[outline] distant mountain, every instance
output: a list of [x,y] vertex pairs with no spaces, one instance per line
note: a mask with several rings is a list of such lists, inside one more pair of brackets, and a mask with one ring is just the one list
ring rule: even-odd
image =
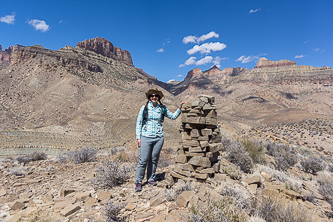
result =
[[[169,109],[174,110],[181,101],[194,101],[199,94],[207,94],[215,96],[219,121],[222,126],[224,135],[231,135],[241,130],[259,126],[300,121],[309,118],[333,118],[333,72],[330,67],[297,66],[295,62],[286,60],[276,61],[261,58],[254,69],[236,68],[228,68],[221,70],[215,66],[205,72],[198,69],[189,71],[184,81],[163,83],[133,65],[131,54],[127,51],[120,49],[104,38],[95,38],[80,42],[74,47],[66,46],[57,51],[49,50],[38,45],[25,47],[17,45],[4,50],[0,46],[0,147],[88,147],[110,147],[123,144],[135,146],[135,123],[138,111],[146,100],[144,93],[148,88],[159,87],[165,95],[163,102]],[[178,131],[180,121],[165,120],[167,144],[177,144],[180,138]]]

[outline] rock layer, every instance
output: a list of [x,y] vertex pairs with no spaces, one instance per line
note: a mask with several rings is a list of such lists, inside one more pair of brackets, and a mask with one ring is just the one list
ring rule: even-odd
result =
[[103,38],[98,37],[89,40],[85,40],[81,42],[77,43],[77,46],[97,53],[98,54],[120,61],[121,61],[128,65],[133,66],[131,54],[127,51],[125,50],[121,50],[120,48],[113,46],[113,44],[109,41]]

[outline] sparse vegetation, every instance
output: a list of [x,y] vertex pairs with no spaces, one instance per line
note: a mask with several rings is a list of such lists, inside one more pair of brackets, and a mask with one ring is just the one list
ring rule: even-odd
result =
[[68,158],[74,163],[77,164],[87,162],[91,162],[95,161],[97,153],[97,150],[93,148],[84,148],[80,150],[77,150],[71,151],[67,153]]
[[108,159],[107,159],[102,162],[102,166],[98,167],[96,170],[96,174],[95,178],[92,179],[93,186],[97,189],[98,188],[111,188],[115,186],[117,186],[124,183],[130,178],[130,174],[129,174],[132,170],[131,168],[126,166],[127,165],[121,165],[119,161],[112,161]]
[[242,178],[242,174],[239,168],[239,167],[234,166],[230,165],[232,166],[225,167],[222,169],[224,173],[225,173],[231,177],[232,179],[236,180],[240,180]]
[[266,162],[265,157],[265,149],[263,145],[256,141],[248,140],[250,139],[244,139],[246,140],[242,140],[241,142],[246,149],[247,152],[252,159],[254,163],[258,163],[263,164]]
[[17,157],[17,161],[20,163],[24,163],[24,165],[30,162],[34,161],[45,160],[47,159],[47,155],[43,152],[33,152],[33,153],[29,155],[21,156]]
[[309,157],[308,159],[302,160],[300,164],[301,164],[302,168],[305,172],[310,173],[315,175],[318,173],[316,172],[322,171],[326,168],[326,164],[325,163],[322,159],[315,157]]
[[240,169],[246,173],[251,173],[254,165],[252,160],[248,153],[246,152],[246,148],[240,142],[236,141],[224,141],[224,145],[228,153],[228,157],[229,161],[240,167]]
[[221,200],[215,200],[211,198],[207,197],[204,203],[193,206],[189,209],[187,221],[190,222],[196,222],[207,221],[211,222],[215,221],[236,222],[245,222],[248,218],[247,214],[243,211],[237,208],[234,204],[234,198],[229,196],[222,196]]
[[126,204],[120,204],[116,203],[115,204],[113,200],[111,200],[107,202],[104,207],[104,213],[106,217],[107,217],[106,222],[118,222],[125,221],[125,218],[120,216],[119,214],[122,208],[123,209],[125,205]]
[[312,212],[306,210],[295,202],[289,202],[286,200],[279,199],[273,192],[271,194],[259,197],[260,198],[253,201],[253,210],[254,210],[253,214],[258,216],[266,221],[271,222],[279,221],[280,222],[312,222],[313,220],[312,216]]
[[333,176],[329,175],[323,175],[318,181],[320,185],[319,188],[319,193],[323,196],[326,201],[330,203],[333,208]]
[[285,144],[268,143],[266,146],[267,151],[269,155],[274,157],[275,159],[275,165],[276,169],[280,170],[285,171],[296,164],[298,160],[296,149],[289,146]]

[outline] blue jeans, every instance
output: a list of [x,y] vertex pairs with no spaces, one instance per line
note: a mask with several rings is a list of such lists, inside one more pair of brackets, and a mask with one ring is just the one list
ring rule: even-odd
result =
[[150,137],[141,137],[141,145],[139,151],[139,162],[137,167],[136,178],[135,184],[140,183],[141,183],[144,178],[144,176],[146,168],[147,168],[147,181],[154,181],[155,179],[155,175],[158,162],[160,154],[160,152],[164,142],[164,137],[148,138]]

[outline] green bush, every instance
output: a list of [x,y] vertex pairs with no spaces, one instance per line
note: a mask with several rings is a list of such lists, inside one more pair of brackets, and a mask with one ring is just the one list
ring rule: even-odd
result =
[[264,164],[266,163],[265,156],[265,149],[263,145],[258,142],[247,139],[243,140],[241,142],[246,149],[247,152],[252,159],[254,163]]

